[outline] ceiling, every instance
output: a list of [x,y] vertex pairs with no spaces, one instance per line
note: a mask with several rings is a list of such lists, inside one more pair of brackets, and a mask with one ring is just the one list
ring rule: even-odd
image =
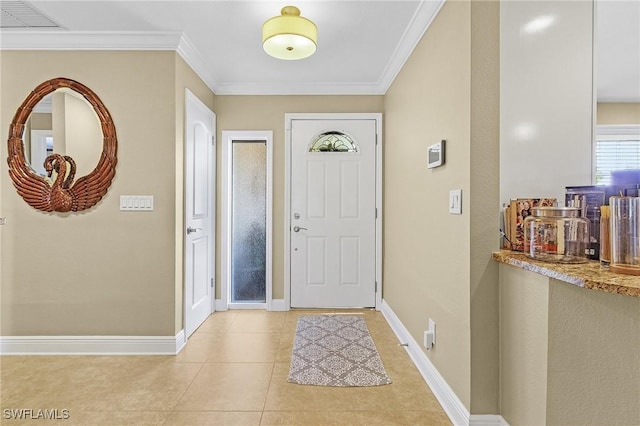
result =
[[262,25],[264,21],[279,14],[287,2],[230,0],[170,1],[121,1],[107,0],[61,1],[46,0],[27,3],[57,24],[61,28],[43,28],[5,29],[2,34],[2,47],[13,44],[34,48],[39,44],[46,48],[76,47],[102,49],[129,48],[176,49],[216,94],[384,94],[441,6],[444,0],[408,1],[351,1],[295,0],[294,4],[300,8],[301,15],[314,21],[318,28],[318,50],[312,57],[297,61],[282,61],[268,56],[262,49]]
[[[3,49],[142,49],[176,50],[192,67],[216,94],[384,94],[441,7],[445,0],[360,0],[340,1],[318,0],[297,0],[293,3],[301,9],[301,15],[314,21],[318,27],[318,49],[315,55],[301,61],[284,61],[272,58],[261,49],[261,26],[266,19],[278,15],[287,2],[235,0],[154,1],[82,0],[60,1],[56,0],[16,1],[3,0],[0,4],[3,9],[28,6],[36,12],[36,16],[26,16],[25,20],[32,19],[32,28],[5,28],[14,25],[3,12],[0,45]],[[598,1],[598,14],[602,19],[597,28],[598,40],[598,96],[609,101],[640,102],[640,0],[614,1]],[[14,10],[17,15],[26,11]]]

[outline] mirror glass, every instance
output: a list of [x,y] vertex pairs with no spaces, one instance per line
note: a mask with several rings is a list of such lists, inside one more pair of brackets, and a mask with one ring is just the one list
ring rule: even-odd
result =
[[60,88],[49,94],[39,101],[26,122],[23,138],[25,157],[26,161],[37,174],[46,178],[52,182],[55,178],[55,171],[50,178],[44,168],[45,157],[53,153],[70,156],[76,164],[75,176],[83,176],[89,174],[98,162],[103,148],[103,136],[99,119],[91,104],[80,94],[68,88]]
[[[598,124],[639,124],[637,123],[609,123],[610,120],[619,121],[625,118],[607,118],[611,114],[618,115],[623,114],[624,110],[637,109],[640,102],[640,2],[636,0],[613,1],[609,0],[597,0],[595,9],[596,17],[595,33],[596,69],[596,79],[598,110]],[[606,122],[600,123],[601,119]]]

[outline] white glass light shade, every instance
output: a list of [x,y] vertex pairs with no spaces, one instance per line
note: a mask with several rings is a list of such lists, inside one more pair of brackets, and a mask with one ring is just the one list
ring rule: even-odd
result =
[[291,60],[302,59],[310,56],[316,51],[317,35],[317,27],[312,21],[300,16],[300,10],[293,6],[286,6],[281,11],[281,15],[272,18],[266,21],[263,25],[263,47],[266,53],[278,59]]

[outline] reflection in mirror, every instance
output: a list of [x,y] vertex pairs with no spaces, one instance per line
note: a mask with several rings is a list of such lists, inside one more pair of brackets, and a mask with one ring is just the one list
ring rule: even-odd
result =
[[[105,196],[115,175],[117,160],[117,138],[114,124],[110,114],[101,100],[91,89],[79,82],[60,77],[43,82],[30,92],[18,108],[10,125],[7,146],[8,172],[18,193],[29,205],[38,210],[49,212],[79,212],[93,207]],[[43,119],[50,124],[36,124],[40,117],[32,113],[36,107],[40,108],[40,102],[52,93],[50,119]],[[44,177],[39,163],[44,155]],[[84,168],[91,170],[87,175],[75,176],[83,173]],[[94,157],[96,148],[100,152],[96,163]],[[95,144],[95,136],[102,140],[102,144]],[[33,128],[41,126],[48,128],[43,129]],[[68,154],[72,151],[75,158]]]
[[[47,95],[37,103],[27,121],[23,135],[25,158],[37,174],[53,182],[56,176],[55,170],[50,178],[45,169],[44,164],[46,157],[53,153],[71,157],[76,164],[75,173],[80,176],[88,174],[98,161],[102,150],[102,132],[99,120],[92,106],[78,93],[67,88],[61,88]],[[68,167],[67,174],[73,171]]]
[[611,107],[637,109],[640,102],[640,2],[636,0],[613,1],[609,0],[596,0],[596,8],[595,49],[597,53],[596,73],[597,100],[599,104],[624,104]]
[[640,165],[640,0],[595,0],[595,28],[594,49],[597,60],[594,64],[596,107],[594,113],[595,137],[593,143],[593,183],[597,185],[607,185],[612,183],[611,176],[614,171],[625,169],[638,169]]

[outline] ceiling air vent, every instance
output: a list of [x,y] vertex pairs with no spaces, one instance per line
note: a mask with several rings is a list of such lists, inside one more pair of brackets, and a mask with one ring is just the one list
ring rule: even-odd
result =
[[59,25],[23,1],[3,1],[0,2],[0,8],[1,12],[0,17],[0,28],[57,28]]

